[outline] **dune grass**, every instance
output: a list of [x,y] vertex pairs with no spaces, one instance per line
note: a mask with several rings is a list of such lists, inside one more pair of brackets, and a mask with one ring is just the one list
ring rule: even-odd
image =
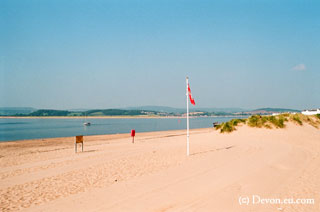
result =
[[276,127],[277,128],[284,128],[285,126],[284,122],[288,121],[287,116],[287,115],[269,116],[254,115],[248,118],[248,126],[253,127],[262,128],[260,127],[272,128],[272,126]]
[[320,127],[320,114],[314,115],[316,116],[309,116],[301,114],[291,114],[285,113],[287,114],[282,114],[274,116],[269,116],[253,115],[246,119],[233,119],[227,122],[222,123],[218,125],[215,127],[218,131],[219,128],[221,133],[229,133],[235,130],[236,130],[236,126],[241,123],[246,124],[251,127],[262,128],[266,128],[270,129],[275,128],[284,128],[286,127],[285,123],[289,121],[301,126],[303,123],[307,123],[312,126],[316,128]]
[[300,118],[299,115],[300,114],[295,114],[289,118],[291,118],[291,120],[300,125],[303,125],[303,123]]
[[223,133],[227,132],[228,133],[233,131],[237,129],[235,128],[238,124],[242,123],[246,123],[246,119],[233,119],[227,122],[221,123],[221,124],[216,126],[215,128],[218,129],[220,129],[220,132]]
[[[316,116],[311,116],[300,114],[295,114],[290,117],[293,121],[294,122],[300,124],[298,125],[303,125],[303,123],[306,123],[316,128],[318,128],[320,124],[320,118],[319,118],[315,115]],[[300,122],[302,123],[299,123]]]

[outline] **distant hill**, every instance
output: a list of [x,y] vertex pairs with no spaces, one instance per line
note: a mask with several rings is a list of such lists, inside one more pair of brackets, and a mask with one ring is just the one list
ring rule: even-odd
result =
[[197,111],[212,112],[219,113],[233,113],[246,111],[246,109],[238,108],[197,108],[192,110]]
[[102,110],[91,110],[84,112],[89,116],[129,116],[146,115],[155,115],[158,113],[154,111],[144,110],[132,110],[114,109],[104,109]]
[[9,115],[24,114],[28,114],[32,112],[37,110],[37,109],[30,107],[0,107],[0,115],[11,116]]
[[300,112],[300,110],[293,109],[279,108],[259,108],[261,109],[257,109],[255,110],[267,111],[274,112],[272,111],[283,112]]
[[186,110],[187,109],[177,108],[162,106],[141,106],[137,107],[127,107],[123,109],[130,110],[144,110],[153,111],[169,113],[184,113]]
[[61,110],[54,110],[44,109],[40,109],[42,110],[38,110],[33,112],[27,115],[30,116],[67,116],[71,113],[69,111]]
[[75,111],[61,110],[45,109],[41,109],[32,112],[28,114],[15,114],[15,116],[128,116],[149,115],[169,115],[165,113],[165,114],[154,111],[140,110],[132,110],[112,109],[99,109],[84,111]]
[[258,114],[264,115],[265,114],[282,113],[286,113],[287,112],[292,113],[296,112],[297,113],[302,111],[294,109],[278,108],[259,108],[254,110],[241,112],[241,114],[245,114],[249,115]]
[[[186,108],[177,108],[162,106],[142,106],[138,107],[128,107],[123,109],[127,109],[132,110],[132,109],[139,110],[146,110],[162,112],[171,113],[186,113]],[[247,111],[245,109],[237,108],[201,108],[193,107],[193,106],[189,108],[190,110],[190,112],[200,112],[198,111],[204,112],[208,112],[213,113],[211,112],[222,113],[231,113]]]
[[[178,116],[185,115],[187,109],[161,106],[143,106],[139,107],[130,107],[123,109],[97,109],[82,111],[84,110],[64,110],[44,109],[36,110],[35,108],[27,107],[5,108],[0,108],[0,115],[5,116],[141,116],[145,115],[152,116]],[[295,112],[300,112],[299,110],[282,108],[261,108],[253,110],[246,110],[239,108],[192,108],[191,106],[190,113],[191,116],[219,116],[242,115],[252,115],[256,114],[265,115],[269,115],[274,113]]]

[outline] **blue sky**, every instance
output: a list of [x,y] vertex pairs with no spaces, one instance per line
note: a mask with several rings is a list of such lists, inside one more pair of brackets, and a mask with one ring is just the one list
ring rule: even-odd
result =
[[109,108],[148,105],[185,107],[185,76],[189,76],[191,89],[198,107],[239,107],[252,109],[262,107],[282,107],[299,109],[320,107],[320,12],[320,1],[289,1],[284,0],[254,1],[187,1],[148,1],[94,1],[31,0],[27,1],[1,0],[0,5],[0,106],[29,106],[39,108],[55,108],[59,109],[82,108]]

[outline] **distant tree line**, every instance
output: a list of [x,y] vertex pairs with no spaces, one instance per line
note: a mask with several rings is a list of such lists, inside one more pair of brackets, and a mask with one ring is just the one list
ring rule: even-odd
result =
[[83,111],[83,115],[93,116],[97,115],[114,116],[129,116],[146,115],[154,115],[158,112],[153,111],[135,110],[131,110],[113,109],[106,109],[102,110],[91,110],[84,112]]
[[33,112],[29,114],[27,115],[29,116],[67,116],[71,113],[69,111],[63,110],[38,110]]
[[[186,115],[185,113],[177,112],[178,113],[167,112],[163,112],[147,110],[143,110],[135,109],[131,110],[119,109],[99,109],[84,111],[75,111],[61,110],[45,109],[41,109],[28,113],[18,113],[13,116],[68,116],[72,117],[77,116],[177,116],[177,117]],[[190,116],[204,117],[205,116],[223,116],[238,115],[242,115],[247,116],[250,112],[235,113],[223,112],[212,112],[198,111],[190,112]],[[261,111],[269,111],[272,109],[266,108],[262,108]],[[275,109],[278,111],[287,111],[287,109]],[[7,115],[1,114],[1,116],[9,116]]]
[[154,111],[136,110],[125,110],[117,109],[91,110],[82,112],[78,112],[63,110],[42,109],[35,111],[28,114],[15,114],[15,116],[128,116],[149,115],[158,115],[158,112]]

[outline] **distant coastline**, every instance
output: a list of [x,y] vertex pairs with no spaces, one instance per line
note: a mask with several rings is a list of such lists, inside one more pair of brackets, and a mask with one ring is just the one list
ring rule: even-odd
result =
[[[165,119],[184,119],[187,117],[185,116],[87,116],[87,119],[160,119],[158,118]],[[0,116],[0,119],[84,119],[84,117],[80,116]],[[210,117],[214,118],[221,117],[221,118],[228,117],[248,117],[248,115],[226,115],[224,116],[191,116],[188,118],[201,118],[206,117],[204,118]]]
[[[8,108],[0,108],[0,116],[7,117],[52,117],[71,118],[80,117],[117,118],[133,118],[131,117],[138,118],[142,117],[145,118],[165,118],[176,117],[180,118],[186,116],[186,109],[155,106],[146,106],[142,107],[121,109],[99,109],[81,110],[77,109],[73,110],[40,109],[30,108],[21,107],[21,108],[16,107]],[[234,117],[256,115],[256,114],[263,115],[271,115],[277,113],[300,113],[300,110],[280,108],[261,108],[253,110],[246,110],[238,108],[198,108],[196,109],[192,109],[189,113],[190,117]]]
[[[0,119],[84,119],[84,117],[82,116],[0,116]],[[181,118],[183,117],[171,116],[166,117],[164,116],[87,116],[88,119],[115,119],[136,118],[142,118],[140,119],[147,118],[151,118],[149,119],[156,118]]]

